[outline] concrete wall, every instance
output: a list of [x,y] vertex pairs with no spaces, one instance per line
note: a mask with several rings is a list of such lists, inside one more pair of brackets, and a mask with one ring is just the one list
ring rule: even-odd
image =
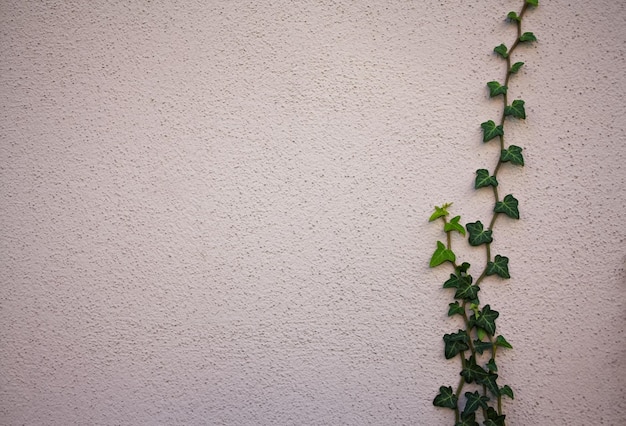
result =
[[[489,191],[473,192],[474,170],[495,165],[495,145],[481,143],[480,122],[499,117],[500,103],[488,99],[485,82],[503,77],[503,62],[490,52],[497,43],[511,44],[515,33],[501,18],[521,6],[521,0],[459,1],[223,1],[43,1],[1,0],[0,5],[0,265],[0,423],[4,425],[451,425],[449,413],[430,404],[439,387],[458,383],[458,360],[444,361],[442,335],[457,329],[445,316],[452,294],[440,288],[450,270],[427,268],[440,229],[427,221],[433,206],[450,200],[465,222],[489,219]],[[623,1],[578,2],[553,0],[528,14],[526,30],[535,32],[541,42],[517,52],[526,65],[513,81],[510,97],[526,99],[528,120],[507,125],[507,142],[525,147],[526,168],[506,167],[500,176],[502,190],[519,198],[522,221],[498,220],[494,250],[510,258],[511,281],[485,281],[482,299],[501,313],[498,328],[516,348],[499,356],[501,381],[514,387],[517,400],[505,403],[510,425],[626,425],[623,384],[626,379],[626,248],[625,89],[626,8]],[[482,263],[483,252],[458,246],[464,259]]]

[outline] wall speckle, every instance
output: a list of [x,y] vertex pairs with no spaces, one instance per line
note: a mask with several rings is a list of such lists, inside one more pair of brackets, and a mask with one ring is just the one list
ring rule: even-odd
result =
[[[497,115],[498,104],[487,99],[485,83],[502,75],[502,64],[490,50],[515,35],[501,19],[521,1],[460,2],[352,1],[338,2],[168,1],[44,2],[4,0],[0,5],[0,242],[0,425],[76,424],[353,425],[448,424],[449,415],[430,404],[439,386],[456,383],[457,364],[443,362],[441,335],[452,330],[445,320],[449,295],[440,288],[448,272],[427,267],[439,230],[426,222],[433,205],[450,201],[467,222],[487,215],[489,198],[471,189],[475,169],[493,165],[493,147],[481,144],[479,123]],[[519,199],[522,221],[501,224],[494,247],[511,258],[512,281],[485,284],[483,298],[502,313],[497,327],[516,349],[502,355],[501,378],[515,389],[516,400],[506,406],[509,424],[626,425],[626,404],[620,395],[626,376],[625,301],[626,221],[626,132],[624,119],[626,10],[620,2],[606,0],[573,5],[555,0],[528,14],[527,26],[541,41],[517,52],[526,65],[511,87],[512,98],[525,98],[529,119],[507,127],[507,138],[525,148],[526,168],[503,172],[501,185]]]

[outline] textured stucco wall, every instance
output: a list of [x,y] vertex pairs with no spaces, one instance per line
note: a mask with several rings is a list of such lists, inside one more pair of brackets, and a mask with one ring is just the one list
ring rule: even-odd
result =
[[[502,63],[491,52],[493,45],[512,42],[513,30],[500,19],[521,1],[216,1],[0,1],[0,425],[194,425],[451,425],[449,414],[430,405],[439,386],[457,384],[458,361],[443,361],[441,335],[455,330],[445,316],[451,294],[439,288],[449,272],[426,267],[440,230],[426,221],[434,205],[450,200],[466,222],[488,217],[489,197],[471,190],[475,169],[494,165],[494,147],[481,144],[479,123],[498,115],[499,102],[487,100],[485,82],[502,77]],[[626,7],[623,1],[553,1],[528,14],[527,30],[536,32],[541,42],[517,53],[528,64],[512,84],[511,96],[527,100],[528,120],[508,126],[508,141],[525,147],[526,168],[502,171],[501,186],[520,200],[522,221],[501,221],[493,247],[510,257],[512,280],[484,285],[482,298],[502,313],[497,326],[516,348],[501,355],[501,380],[516,389],[516,400],[506,405],[510,425],[626,425],[623,384],[626,380],[626,247],[625,90]],[[467,259],[482,259],[481,251],[466,251]]]

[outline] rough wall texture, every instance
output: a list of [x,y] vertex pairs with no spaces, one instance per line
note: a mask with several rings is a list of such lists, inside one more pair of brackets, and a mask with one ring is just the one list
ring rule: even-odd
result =
[[[476,168],[493,167],[494,150],[481,144],[479,123],[497,116],[498,103],[489,101],[484,84],[503,75],[502,64],[490,50],[515,36],[501,18],[521,1],[223,1],[1,1],[0,6],[0,279],[0,423],[4,425],[174,425],[450,425],[449,414],[430,405],[439,385],[457,383],[457,363],[443,361],[441,335],[454,330],[445,315],[450,295],[439,287],[449,271],[426,267],[440,230],[426,221],[433,206],[449,200],[467,221],[487,217],[489,199],[471,189]],[[516,349],[502,355],[501,377],[516,390],[516,400],[506,406],[510,425],[626,425],[623,384],[626,379],[626,250],[625,89],[626,6],[620,1],[577,2],[553,0],[528,15],[527,26],[541,41],[518,52],[527,65],[512,87],[512,96],[526,99],[529,119],[509,126],[510,140],[525,147],[526,168],[502,174],[503,186],[520,200],[522,221],[502,223],[496,244],[511,258],[512,280],[485,286],[483,298],[502,314],[498,325]]]

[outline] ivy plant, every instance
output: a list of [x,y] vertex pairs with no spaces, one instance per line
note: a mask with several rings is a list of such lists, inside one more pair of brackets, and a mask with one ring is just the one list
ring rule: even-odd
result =
[[[486,279],[494,276],[501,280],[510,278],[508,257],[500,254],[492,254],[495,220],[502,215],[514,220],[520,219],[518,200],[511,194],[499,195],[498,173],[501,167],[517,167],[525,165],[521,147],[505,144],[505,125],[508,120],[522,120],[526,118],[525,102],[519,98],[509,102],[509,85],[512,78],[523,68],[524,62],[513,62],[512,58],[518,46],[535,42],[537,37],[531,32],[522,32],[522,24],[526,13],[529,8],[538,6],[538,0],[524,0],[520,12],[510,11],[505,18],[518,31],[515,40],[510,47],[500,44],[493,49],[506,65],[504,80],[487,82],[488,96],[502,101],[502,114],[498,120],[488,120],[482,123],[482,141],[486,143],[495,141],[498,153],[495,166],[491,172],[486,169],[477,169],[474,184],[476,190],[490,188],[493,195],[493,208],[491,218],[487,225],[479,220],[462,225],[460,216],[449,217],[451,204],[437,205],[429,220],[442,222],[446,241],[438,241],[430,262],[430,268],[448,264],[453,271],[443,285],[444,289],[452,290],[454,301],[448,305],[448,317],[459,317],[465,328],[443,335],[445,359],[460,358],[460,378],[456,387],[442,385],[432,404],[452,410],[455,417],[453,426],[478,426],[481,419],[484,426],[505,426],[505,415],[503,411],[503,397],[514,399],[514,390],[500,379],[497,359],[498,351],[513,348],[505,337],[497,333],[496,321],[500,314],[488,304],[480,303],[480,289]],[[470,273],[470,263],[460,262],[456,253],[452,248],[453,234],[468,242],[470,246],[484,247],[486,259],[477,280]]]

